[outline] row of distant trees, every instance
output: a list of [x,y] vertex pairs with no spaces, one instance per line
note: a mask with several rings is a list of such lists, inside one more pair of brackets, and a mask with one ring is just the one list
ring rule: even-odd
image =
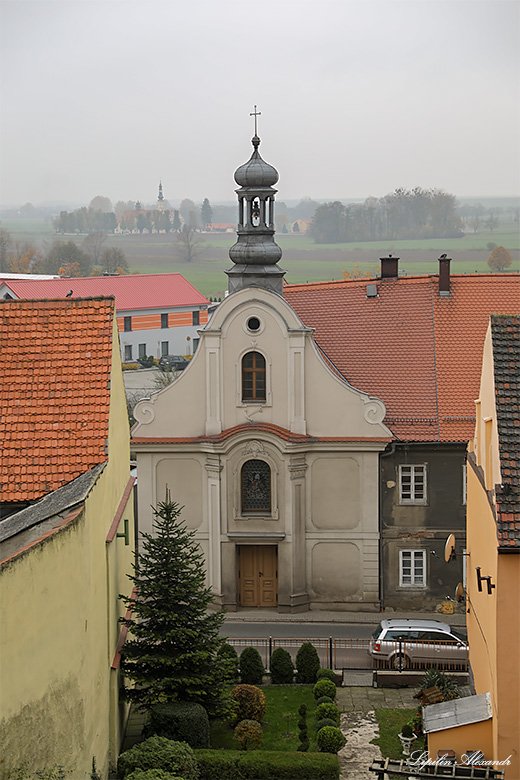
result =
[[80,246],[73,241],[55,241],[50,245],[44,244],[42,249],[38,249],[27,243],[21,244],[14,242],[8,231],[0,228],[0,272],[27,274],[60,274],[72,277],[101,275],[105,273],[127,273],[128,263],[124,251],[116,247],[105,247],[106,233],[99,231],[87,235]]

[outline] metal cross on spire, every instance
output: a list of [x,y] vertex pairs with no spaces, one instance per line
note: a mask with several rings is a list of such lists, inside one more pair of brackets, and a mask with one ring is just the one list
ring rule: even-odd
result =
[[251,112],[250,115],[255,117],[255,137],[257,134],[257,116],[262,115],[260,114],[262,113],[257,111],[257,107],[255,104],[254,108],[254,112]]

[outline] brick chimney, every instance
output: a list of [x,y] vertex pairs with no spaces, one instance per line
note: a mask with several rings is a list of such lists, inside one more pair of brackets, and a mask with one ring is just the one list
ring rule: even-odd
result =
[[398,264],[399,258],[397,257],[393,258],[390,252],[388,257],[380,258],[381,264],[381,278],[398,278]]
[[450,268],[451,258],[449,258],[444,254],[439,257],[439,294],[442,296],[448,296],[451,294],[450,289]]

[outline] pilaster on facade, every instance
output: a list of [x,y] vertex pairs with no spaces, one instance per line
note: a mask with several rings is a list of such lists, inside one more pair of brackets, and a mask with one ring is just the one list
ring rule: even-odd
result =
[[293,330],[289,330],[288,349],[288,398],[289,420],[289,428],[292,432],[306,435],[307,431],[305,408],[305,335],[307,331]]
[[221,433],[222,429],[222,418],[221,407],[222,403],[221,372],[221,351],[220,332],[216,333],[208,333],[205,339],[206,363],[206,420],[205,431],[206,435],[213,435]]
[[221,531],[221,489],[220,474],[223,467],[220,456],[216,454],[207,454],[205,463],[206,479],[206,499],[204,503],[207,515],[205,524],[208,530],[207,574],[209,587],[216,597],[220,597],[222,593],[221,545],[220,541]]

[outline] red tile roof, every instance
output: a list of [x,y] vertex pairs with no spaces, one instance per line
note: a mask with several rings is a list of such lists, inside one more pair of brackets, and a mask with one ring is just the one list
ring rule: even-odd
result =
[[68,278],[53,280],[29,281],[8,279],[4,280],[0,277],[0,284],[4,281],[18,298],[64,298],[72,288],[73,297],[115,296],[117,312],[146,309],[208,305],[209,301],[179,273],[169,274],[146,274],[99,277]]
[[1,399],[0,412],[0,502],[23,502],[36,500],[67,483],[94,466],[107,460],[105,449],[108,432],[114,303],[113,299],[66,300],[42,300],[0,301],[0,335],[2,347],[0,351]]
[[[284,296],[306,325],[315,328],[315,341],[336,367],[353,386],[381,399],[387,408],[386,422],[398,439],[409,441],[468,441],[474,433],[474,400],[478,397],[483,345],[490,313],[516,314],[520,306],[520,276],[508,274],[483,274],[479,275],[451,275],[449,296],[439,295],[438,276],[404,277],[373,280],[361,279],[284,286]],[[377,285],[377,297],[367,297],[368,283]]]

